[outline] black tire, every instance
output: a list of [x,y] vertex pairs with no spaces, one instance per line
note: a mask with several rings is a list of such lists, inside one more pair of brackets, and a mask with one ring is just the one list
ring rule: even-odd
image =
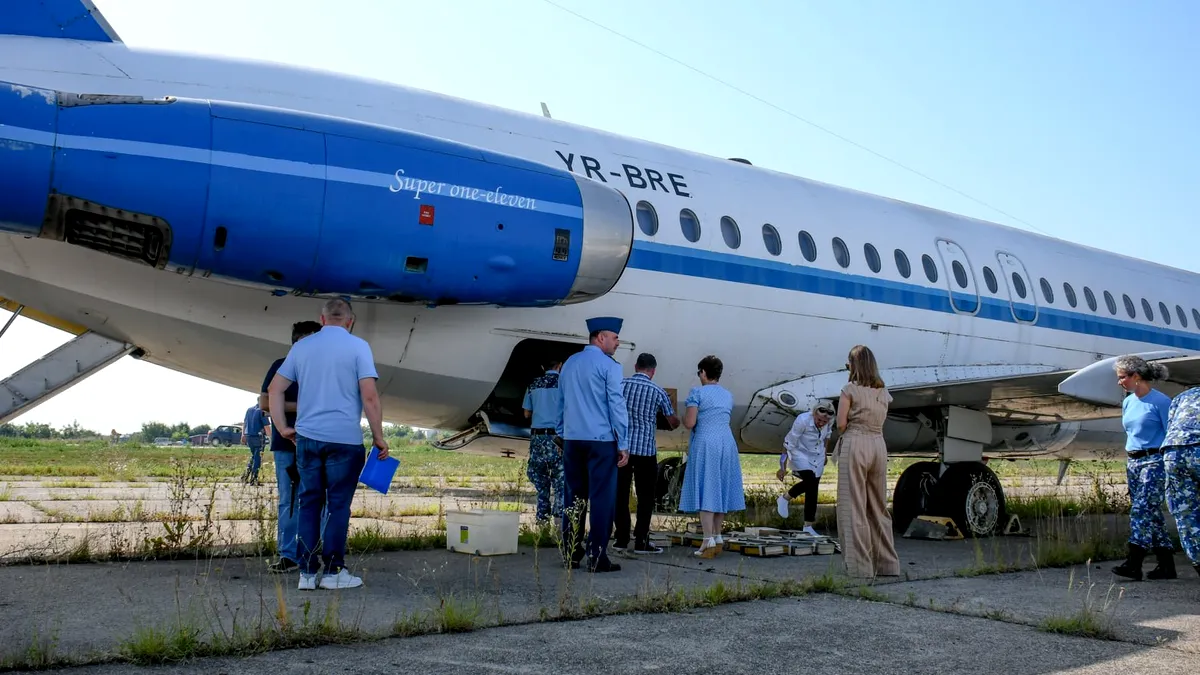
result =
[[659,512],[674,512],[678,511],[678,505],[683,476],[685,468],[681,457],[670,457],[662,460],[658,463],[655,496],[655,510]]
[[932,461],[916,462],[907,468],[898,479],[893,492],[893,502],[892,517],[894,530],[899,533],[905,532],[916,517],[928,513],[933,500],[940,469],[940,462]]
[[965,537],[985,537],[993,535],[1004,526],[1006,509],[1003,488],[998,478],[992,470],[980,462],[963,462],[948,465],[946,470],[937,483],[931,513],[952,518]]

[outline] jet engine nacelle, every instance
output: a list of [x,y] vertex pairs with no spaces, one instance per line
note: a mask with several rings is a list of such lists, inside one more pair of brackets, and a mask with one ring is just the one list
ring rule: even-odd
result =
[[585,301],[610,291],[623,271],[632,246],[633,216],[625,196],[612,188],[556,168],[404,130],[276,108],[190,99],[74,94],[3,83],[0,94],[0,230],[65,241],[169,271],[255,285],[282,294],[344,295],[422,304],[473,304],[534,307]]

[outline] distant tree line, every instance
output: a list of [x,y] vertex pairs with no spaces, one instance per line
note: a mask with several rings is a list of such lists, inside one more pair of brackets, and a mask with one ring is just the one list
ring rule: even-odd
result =
[[81,427],[77,422],[73,421],[72,423],[56,429],[45,423],[31,422],[20,425],[9,423],[0,424],[0,437],[36,439],[62,439],[66,440],[89,439],[100,437],[101,435],[92,430]]
[[[89,439],[108,439],[110,435],[81,427],[78,423],[74,422],[57,429],[45,423],[31,422],[20,425],[9,423],[0,424],[0,438],[7,438],[76,440]],[[159,438],[168,438],[172,441],[184,440],[192,436],[205,435],[212,429],[211,425],[204,424],[193,427],[184,421],[171,425],[156,421],[143,423],[140,432],[131,435],[128,440],[135,442],[150,444]],[[410,443],[422,443],[428,440],[449,437],[450,432],[427,431],[404,425],[384,424],[384,433],[386,437]],[[369,426],[363,425],[364,443],[370,438]]]

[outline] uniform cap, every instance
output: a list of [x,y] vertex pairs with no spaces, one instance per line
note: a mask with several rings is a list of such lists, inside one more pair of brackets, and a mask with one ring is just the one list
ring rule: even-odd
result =
[[587,328],[590,334],[599,331],[610,331],[619,334],[623,324],[623,319],[615,317],[596,317],[587,320]]

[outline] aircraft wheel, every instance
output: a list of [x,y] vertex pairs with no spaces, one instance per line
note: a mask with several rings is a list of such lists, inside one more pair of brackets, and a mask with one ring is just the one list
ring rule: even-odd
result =
[[656,499],[656,510],[662,512],[676,512],[678,508],[682,483],[685,467],[681,457],[670,457],[659,461],[657,469],[657,476],[655,493]]
[[892,516],[894,530],[899,533],[905,532],[914,518],[928,512],[938,479],[940,464],[935,461],[916,462],[904,470],[894,487]]
[[934,514],[952,518],[966,537],[983,537],[990,536],[1003,526],[1005,514],[1005,501],[1002,485],[993,471],[981,462],[963,462],[948,465],[946,470],[936,484],[934,498]]

